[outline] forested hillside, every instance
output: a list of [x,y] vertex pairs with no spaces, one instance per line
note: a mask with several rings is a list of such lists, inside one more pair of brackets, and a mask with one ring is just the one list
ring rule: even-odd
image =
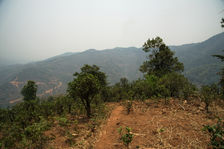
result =
[[[21,100],[21,96],[20,93],[21,89],[27,80],[34,80],[38,86],[38,91],[37,95],[41,97],[46,96],[64,93],[67,87],[67,83],[72,80],[72,74],[75,72],[80,71],[81,66],[85,64],[95,64],[100,67],[100,69],[108,75],[108,83],[113,84],[119,81],[121,77],[126,77],[129,81],[135,80],[142,76],[142,74],[139,70],[139,66],[145,61],[147,54],[139,48],[132,47],[126,48],[121,48],[116,48],[99,51],[92,49],[78,53],[67,53],[38,62],[26,64],[27,65],[16,65],[0,67],[0,100],[1,106],[6,106]],[[214,83],[218,82],[219,78],[217,74],[222,67],[222,63],[217,59],[211,56],[215,54],[222,54],[222,50],[224,50],[224,33],[220,33],[203,42],[178,46],[170,46],[171,50],[175,51],[175,56],[177,56],[180,61],[184,63],[185,69],[184,74],[189,80],[198,85]]]
[[179,46],[170,46],[170,48],[176,52],[176,55],[180,61],[184,63],[185,69],[185,73],[184,71],[185,76],[189,79],[194,83],[198,85],[206,84],[210,84],[218,81],[219,77],[219,76],[215,74],[220,71],[223,66],[223,64],[217,59],[211,56],[212,55],[219,54],[223,54],[224,46],[224,33],[221,33],[214,36],[203,42],[199,43],[190,44]]
[[[108,85],[107,80],[107,75],[95,64],[91,65],[85,64],[76,72],[67,84],[67,89],[64,94],[45,98],[37,98],[38,85],[46,85],[45,83],[31,80],[26,81],[24,85],[19,79],[24,75],[31,77],[29,73],[18,76],[10,83],[18,89],[22,84],[21,95],[24,96],[16,101],[23,101],[9,108],[0,108],[0,148],[17,149],[73,148],[89,148],[104,149],[108,147],[112,149],[121,149],[154,147],[159,148],[206,148],[211,147],[216,148],[220,148],[224,145],[223,134],[223,129],[224,123],[220,119],[224,117],[223,112],[223,84],[219,86],[215,84],[208,85],[204,85],[198,88],[189,81],[182,73],[184,70],[184,66],[159,36],[146,41],[143,46],[143,50],[148,56],[144,62],[139,66],[144,76],[134,81],[129,81],[124,77],[120,78],[119,82],[113,85]],[[47,83],[53,88],[43,92],[52,95],[54,90],[60,90],[63,84],[61,81],[53,80]],[[90,50],[79,55],[92,53],[92,55],[98,52],[94,50]],[[54,61],[61,57],[47,59],[44,63]],[[217,58],[224,59],[224,55],[216,55]],[[36,76],[41,75],[35,70],[31,73],[37,73]],[[73,56],[69,54],[67,57]]]
[[95,64],[101,68],[108,76],[108,83],[113,84],[119,81],[120,77],[125,77],[130,80],[134,80],[143,75],[141,73],[138,69],[140,65],[145,58],[145,52],[137,48],[131,47],[129,48],[118,48],[105,50],[101,51],[97,51],[93,49],[88,50],[84,52],[66,55],[57,56],[40,62],[32,63],[25,65],[17,65],[1,68],[0,73],[0,98],[2,104],[6,104],[11,100],[19,100],[21,96],[20,91],[22,87],[26,82],[28,80],[32,80],[36,81],[39,89],[37,94],[40,96],[51,95],[57,94],[64,93],[67,87],[67,83],[72,80],[72,74],[79,71],[83,64]]

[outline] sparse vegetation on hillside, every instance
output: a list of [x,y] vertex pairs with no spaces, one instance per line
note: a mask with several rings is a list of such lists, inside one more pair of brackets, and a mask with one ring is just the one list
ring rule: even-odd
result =
[[[67,85],[73,78],[72,74],[75,72],[79,72],[81,67],[85,64],[91,65],[95,64],[100,67],[101,71],[107,74],[108,82],[112,85],[116,84],[121,78],[126,77],[129,81],[129,83],[140,78],[142,79],[143,74],[139,71],[139,67],[144,61],[149,60],[146,56],[150,54],[150,52],[145,52],[140,48],[131,47],[127,48],[117,48],[99,51],[96,50],[92,51],[86,51],[78,53],[74,53],[67,55],[62,55],[38,62],[31,63],[31,64],[7,66],[8,67],[1,67],[0,72],[0,106],[6,108],[15,104],[22,100],[22,96],[20,92],[22,88],[29,79],[35,81],[38,86],[37,96],[42,97],[58,95],[66,93]],[[184,70],[183,74],[193,83],[198,86],[203,85],[208,85],[219,81],[219,76],[215,74],[222,69],[223,65],[219,60],[210,55],[223,55],[222,51],[224,46],[224,33],[220,33],[200,43],[190,44],[178,46],[169,46],[170,50],[175,52],[175,57],[178,57],[178,61],[184,64]]]
[[208,114],[209,112],[209,105],[217,99],[220,94],[218,86],[214,84],[210,85],[202,86],[201,89],[201,95],[203,102],[204,100],[205,105],[205,109]]
[[[54,147],[57,141],[62,142],[63,146],[74,146],[78,148],[93,148],[92,144],[96,138],[98,129],[107,112],[105,104],[108,102],[121,102],[125,104],[119,106],[120,111],[117,113],[121,115],[124,107],[126,112],[124,118],[133,116],[132,118],[138,119],[139,117],[143,122],[146,118],[150,123],[140,123],[139,126],[135,126],[138,122],[133,123],[128,121],[131,125],[124,129],[120,129],[120,138],[128,149],[131,142],[134,141],[133,136],[137,138],[142,135],[144,140],[149,134],[154,135],[156,144],[148,144],[143,147],[174,147],[185,148],[183,147],[197,148],[201,145],[206,148],[208,140],[202,140],[198,143],[192,141],[189,134],[186,136],[177,135],[183,127],[186,129],[185,134],[189,131],[194,131],[193,134],[200,134],[194,139],[208,139],[200,131],[199,121],[206,125],[206,129],[212,133],[211,140],[214,145],[215,135],[223,135],[223,125],[214,126],[210,126],[211,123],[207,123],[208,119],[206,116],[211,118],[218,115],[209,111],[210,106],[221,97],[220,86],[216,85],[208,85],[198,89],[182,74],[184,67],[183,65],[164,42],[158,37],[147,41],[142,48],[146,52],[151,51],[148,60],[144,62],[140,69],[144,74],[144,77],[134,81],[129,81],[126,77],[121,77],[120,81],[114,85],[108,85],[106,75],[97,65],[85,65],[81,68],[81,72],[76,72],[72,81],[68,83],[67,91],[67,95],[56,96],[52,96],[47,99],[40,99],[36,97],[37,89],[37,84],[33,81],[28,81],[21,91],[24,101],[8,109],[0,109],[0,147],[4,149],[7,148],[12,149],[17,148],[38,149]],[[140,134],[144,132],[132,133],[130,127],[136,129],[141,127],[152,129],[151,133],[146,130],[145,134]],[[191,120],[198,121],[197,125],[193,123],[189,124],[185,122],[184,126],[179,127],[180,123],[179,121],[183,121],[183,115],[186,119]],[[116,128],[120,125],[119,119],[111,119],[116,122]],[[165,104],[161,104],[160,99],[165,99]],[[166,120],[165,115],[170,116],[170,120]],[[173,119],[178,124],[175,124],[169,121]],[[201,120],[195,120],[200,115]],[[145,115],[144,120],[142,119],[141,115]],[[176,126],[167,126],[171,123]],[[142,147],[145,143],[140,141]],[[181,141],[184,145],[177,144]],[[135,144],[137,149],[140,144]],[[177,97],[179,100],[172,100]],[[201,119],[206,120],[205,124]],[[178,112],[183,112],[180,116]],[[150,98],[154,100],[146,100]],[[195,126],[193,130],[191,126]],[[188,138],[187,142],[184,140]]]
[[210,135],[210,144],[213,148],[218,149],[216,148],[220,149],[224,149],[224,123],[223,121],[219,119],[217,123],[217,124],[211,126],[209,125],[204,126],[204,129],[206,132],[207,130]]
[[[92,133],[94,133],[92,130],[97,128],[106,115],[106,108],[102,102],[97,105],[90,105],[95,108],[92,111],[92,119],[83,122],[82,118],[85,119],[85,113],[84,107],[80,101],[76,100],[75,101],[69,97],[65,96],[60,96],[56,97],[50,97],[46,99],[27,100],[21,103],[16,105],[9,109],[0,109],[0,148],[15,149],[15,148],[22,149],[26,148],[33,149],[38,149],[49,148],[55,145],[51,143],[58,137],[66,137],[67,139],[63,142],[64,138],[60,141],[63,146],[79,146],[80,141],[75,138],[80,135],[87,138],[91,137]],[[88,125],[89,126],[84,128],[78,125],[82,125]],[[91,130],[89,133],[81,132],[85,130],[87,132]],[[54,128],[57,128],[58,130],[53,131]]]

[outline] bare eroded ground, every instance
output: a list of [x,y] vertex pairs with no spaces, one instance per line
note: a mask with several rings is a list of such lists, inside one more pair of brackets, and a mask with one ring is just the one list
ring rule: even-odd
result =
[[125,106],[125,103],[116,106],[112,112],[110,117],[107,122],[105,126],[103,126],[96,143],[94,149],[121,149],[126,147],[121,142],[118,130],[120,126],[124,127],[128,126],[128,127],[132,128],[132,133],[134,134],[133,141],[130,146],[131,149],[138,148],[146,148],[150,149],[155,148],[169,148],[184,149],[191,148],[193,149],[208,148],[209,136],[206,132],[202,131],[203,125],[214,124],[215,120],[210,118],[203,109],[203,105],[194,103],[185,103],[175,100],[171,100],[169,104],[165,106],[164,102],[154,102],[151,100],[144,102],[133,102],[133,108],[130,114],[127,114]]
[[[134,135],[133,140],[128,149],[134,149],[138,148],[143,149],[152,149],[156,148],[163,149],[207,149],[208,147],[210,137],[209,137],[208,133],[202,130],[203,125],[209,125],[217,123],[215,118],[214,120],[214,115],[221,114],[220,117],[224,119],[224,112],[222,106],[216,106],[219,108],[210,108],[213,114],[207,114],[204,110],[204,104],[198,101],[185,102],[175,99],[171,99],[168,104],[164,104],[164,100],[159,101],[157,100],[148,100],[143,102],[139,101],[134,101],[130,114],[127,114],[126,106],[126,102],[120,103],[108,103],[107,106],[109,110],[110,115],[107,114],[106,119],[92,120],[76,118],[72,116],[69,118],[72,123],[66,127],[61,127],[57,124],[45,134],[52,134],[56,137],[51,142],[47,148],[68,149],[125,149],[125,147],[120,139],[120,136],[117,129],[122,126],[123,128],[127,126],[131,128],[131,131]],[[71,140],[69,136],[73,137]],[[79,123],[75,123],[76,120]]]

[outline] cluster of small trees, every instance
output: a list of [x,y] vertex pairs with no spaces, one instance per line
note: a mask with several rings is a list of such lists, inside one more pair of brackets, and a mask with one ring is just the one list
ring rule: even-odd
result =
[[[44,148],[45,144],[52,138],[45,136],[44,131],[48,130],[53,124],[52,120],[56,116],[63,117],[66,113],[73,112],[78,112],[74,110],[76,109],[70,107],[71,105],[76,107],[80,106],[74,103],[70,98],[64,96],[52,97],[47,98],[49,99],[41,100],[36,97],[36,85],[32,82],[28,81],[27,85],[25,85],[22,91],[24,96],[24,102],[19,103],[12,107],[7,109],[0,109],[0,148],[21,148],[40,149]],[[35,97],[35,98],[26,98],[28,97]],[[34,92],[28,92],[32,90]]]
[[188,79],[184,77],[181,73],[184,69],[183,63],[178,61],[177,57],[174,57],[174,52],[171,51],[168,46],[166,46],[162,39],[159,36],[154,39],[148,40],[144,44],[142,49],[146,52],[150,52],[149,57],[148,55],[148,60],[143,63],[140,67],[140,71],[144,73],[144,78],[129,83],[126,78],[121,78],[120,82],[111,87],[109,95],[112,95],[111,99],[118,100],[127,98],[142,99],[154,97],[169,97],[182,97],[186,98],[196,90],[196,87],[188,81]]
[[96,96],[100,94],[106,86],[106,76],[103,72],[99,71],[99,67],[95,65],[91,66],[85,64],[81,69],[81,73],[75,73],[74,75],[75,77],[73,81],[68,84],[67,95],[56,96],[54,97],[49,97],[46,99],[40,99],[36,96],[37,90],[37,86],[34,81],[28,81],[26,85],[22,88],[21,93],[23,96],[23,102],[19,103],[12,107],[7,109],[0,109],[0,148],[19,148],[42,149],[51,138],[44,135],[44,131],[50,128],[50,126],[54,125],[53,121],[56,120],[55,117],[59,117],[59,119],[66,119],[66,115],[69,114],[74,116],[86,113],[88,118],[90,118],[92,114],[96,109],[91,110],[92,103],[97,100]]

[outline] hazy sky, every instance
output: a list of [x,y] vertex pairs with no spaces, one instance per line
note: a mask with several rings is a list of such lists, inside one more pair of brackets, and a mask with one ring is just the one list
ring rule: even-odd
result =
[[176,45],[202,41],[214,35],[223,31],[220,25],[220,21],[224,14],[224,0],[0,0],[0,59],[8,59],[32,61],[43,59],[66,52],[74,52],[81,51],[92,48],[99,50],[117,47],[128,47],[132,46],[141,47],[148,38],[159,36],[163,38],[166,44],[171,45]]

